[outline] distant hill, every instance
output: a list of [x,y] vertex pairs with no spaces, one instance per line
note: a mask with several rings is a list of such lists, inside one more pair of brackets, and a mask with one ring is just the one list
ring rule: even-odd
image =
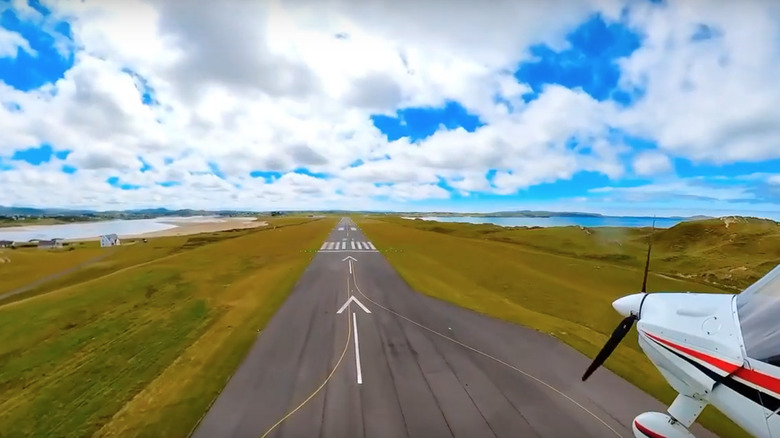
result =
[[745,287],[758,279],[780,263],[780,223],[772,220],[752,217],[730,216],[717,218],[683,222],[667,229],[656,232],[653,239],[656,255],[660,258],[658,268],[665,268],[687,278],[697,278],[711,283],[735,286],[739,288]]
[[[575,212],[562,212],[546,211],[524,210],[516,211],[501,211],[486,213],[469,213],[447,212],[424,212],[390,213],[412,217],[486,217],[490,218],[499,217],[519,217],[540,218],[563,217],[595,217],[599,218],[614,217],[622,217],[620,216],[611,216],[597,213]],[[671,219],[676,219],[689,221],[694,220],[710,219],[710,216],[697,215],[689,217],[677,216],[668,217]],[[645,217],[643,216],[630,216],[633,217]]]
[[252,214],[256,214],[258,212],[226,210],[198,210],[188,209],[170,210],[166,208],[135,209],[127,210],[116,210],[104,211],[73,209],[45,209],[21,207],[10,207],[0,206],[0,216],[25,216],[38,217],[79,216],[102,217],[106,218],[113,217],[131,217],[188,216],[213,215]]
[[40,216],[63,215],[75,215],[91,213],[89,210],[78,210],[56,209],[44,209],[21,207],[10,207],[0,206],[0,216]]
[[684,221],[669,228],[652,231],[650,227],[504,227],[492,224],[475,224],[406,220],[398,218],[385,219],[424,230],[464,237],[492,240],[521,245],[554,253],[589,259],[602,263],[614,263],[632,266],[637,269],[643,269],[647,250],[648,238],[653,235],[652,259],[650,268],[652,272],[706,283],[738,291],[757,280],[780,263],[780,223],[771,220],[751,217],[730,216],[718,218],[696,218]]
[[771,220],[752,217],[730,216],[718,218],[683,222],[665,230],[660,231],[655,234],[654,241],[657,245],[666,247],[670,249],[681,249],[699,246],[743,246],[749,244],[754,245],[759,243],[763,236],[780,237],[780,223]]
[[405,215],[411,217],[451,217],[455,216],[472,217],[532,217],[536,218],[557,217],[604,217],[604,215],[594,213],[572,212],[563,212],[541,211],[524,210],[520,211],[501,211],[485,213],[472,213],[450,212],[420,212],[392,213],[393,214]]

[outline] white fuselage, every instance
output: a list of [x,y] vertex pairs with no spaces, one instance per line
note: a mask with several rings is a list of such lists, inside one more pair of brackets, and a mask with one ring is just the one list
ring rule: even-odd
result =
[[687,293],[653,293],[644,297],[637,326],[640,347],[674,389],[682,396],[677,399],[699,402],[701,407],[696,407],[696,403],[674,403],[668,413],[689,427],[688,417],[693,422],[705,404],[712,404],[752,435],[763,438],[780,438],[780,368],[746,356],[734,295]]

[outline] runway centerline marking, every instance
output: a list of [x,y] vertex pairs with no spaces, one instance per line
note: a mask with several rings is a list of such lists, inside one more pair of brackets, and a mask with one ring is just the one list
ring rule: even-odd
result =
[[353,320],[354,338],[355,352],[355,356],[357,375],[357,384],[362,384],[362,375],[360,358],[359,345],[358,330],[356,317],[356,313],[354,311],[352,314]]
[[599,422],[612,432],[616,437],[623,438],[616,430],[597,415],[575,400],[560,390],[539,378],[490,354],[468,345],[421,324],[382,305],[365,295],[359,287],[356,277],[356,271],[352,275],[353,282],[359,294],[363,296],[366,300],[380,308],[421,328],[429,332],[478,354],[490,359],[515,371],[533,380],[551,390],[555,393],[561,396],[588,414]]
[[[352,332],[352,319],[347,318],[348,323],[347,332],[347,338],[342,352],[337,362],[326,378],[317,389],[316,389],[304,400],[297,406],[289,412],[268,429],[260,438],[265,438],[275,429],[286,420],[298,411],[319,393],[327,384],[341,364],[347,352],[350,343]],[[347,293],[349,293],[349,282],[350,278],[348,275],[347,280]],[[346,303],[349,304],[350,300]]]

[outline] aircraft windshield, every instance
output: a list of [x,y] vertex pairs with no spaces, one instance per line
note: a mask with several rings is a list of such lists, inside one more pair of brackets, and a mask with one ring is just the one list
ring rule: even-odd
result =
[[779,265],[757,282],[749,287],[737,296],[737,308],[746,350],[748,357],[771,363],[780,367],[780,265]]

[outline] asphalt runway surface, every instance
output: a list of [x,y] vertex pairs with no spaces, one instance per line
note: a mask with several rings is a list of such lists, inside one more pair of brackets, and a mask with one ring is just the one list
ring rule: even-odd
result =
[[[290,296],[259,335],[249,353],[193,433],[196,438],[242,437],[250,438],[455,437],[632,437],[631,423],[636,415],[648,411],[665,412],[667,407],[608,370],[600,367],[584,384],[580,379],[591,360],[551,336],[495,319],[422,295],[410,289],[386,260],[351,221],[342,218],[305,271]],[[699,438],[716,436],[697,425],[691,431]]]

